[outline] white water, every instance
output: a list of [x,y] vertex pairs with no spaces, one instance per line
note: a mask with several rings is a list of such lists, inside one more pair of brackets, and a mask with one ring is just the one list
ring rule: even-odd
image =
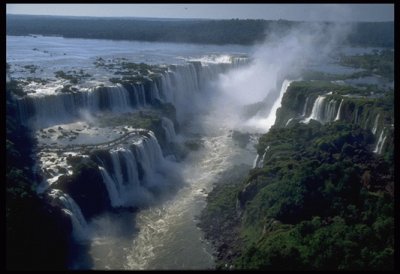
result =
[[260,159],[260,155],[258,154],[257,153],[256,157],[253,162],[252,168],[256,168],[258,165],[258,163]]
[[372,131],[373,134],[375,135],[377,131],[379,118],[380,114],[379,113],[376,117]]
[[[133,111],[134,103],[130,100],[128,91],[123,87],[118,85],[105,88],[97,88],[83,89],[76,93],[55,93],[50,95],[44,94],[40,94],[26,97],[17,101],[21,118],[23,123],[27,124],[31,123],[35,128],[41,128],[61,123],[71,122],[79,118],[83,118],[84,114],[93,114],[104,110],[120,113]],[[136,94],[141,92],[142,87],[136,85],[132,87],[134,93]],[[144,102],[142,102],[141,106],[144,106]]]
[[[256,151],[251,143],[243,149],[235,143],[231,136],[231,130],[235,128],[235,113],[227,112],[217,104],[205,103],[207,112],[196,112],[194,119],[187,119],[190,123],[185,125],[185,131],[182,136],[200,135],[204,146],[201,150],[191,153],[187,159],[178,165],[185,186],[180,189],[171,199],[138,212],[135,219],[138,232],[133,236],[123,237],[107,232],[95,236],[90,248],[90,254],[93,259],[93,269],[212,269],[214,265],[211,245],[204,240],[204,236],[197,226],[197,217],[206,204],[205,199],[213,184],[222,180],[220,174],[237,164],[246,164],[251,167]],[[276,99],[280,101],[290,82],[286,81],[282,86],[281,95]],[[280,104],[274,103],[274,111],[269,112],[272,116],[271,121],[275,120],[276,111]],[[107,222],[107,227],[111,227],[109,219],[105,218],[97,222]],[[210,99],[210,103],[218,100]]]
[[341,108],[344,100],[342,99],[338,109],[337,114],[334,121],[340,120]]
[[321,95],[319,96],[318,96],[314,103],[312,110],[311,115],[302,121],[302,122],[307,123],[312,119],[319,121],[322,121],[323,114],[324,108],[324,101],[326,98],[326,96]]
[[82,213],[80,208],[72,198],[67,194],[59,190],[53,189],[49,194],[53,199],[60,202],[64,212],[70,216],[72,222],[73,230],[73,236],[78,240],[84,240],[88,238],[88,225]]
[[162,117],[162,126],[165,132],[166,136],[167,142],[170,143],[175,141],[176,135],[173,122],[169,119],[165,117]]
[[[90,250],[94,269],[199,269],[210,268],[214,266],[210,245],[204,242],[202,234],[196,227],[196,217],[204,206],[206,193],[210,191],[213,183],[220,180],[219,175],[234,164],[244,163],[251,165],[255,152],[251,145],[244,149],[235,145],[229,135],[230,126],[229,116],[223,121],[215,121],[216,116],[213,111],[207,114],[203,114],[191,123],[190,133],[200,134],[205,147],[197,152],[193,152],[180,167],[185,185],[171,200],[139,212],[135,219],[133,215],[117,213],[114,218],[106,216],[93,221],[91,225],[95,226],[100,224],[101,229],[94,234]],[[49,68],[51,72],[61,64],[69,69],[72,61],[80,60],[72,65],[80,67],[88,66],[87,61],[101,53],[113,57],[127,54],[137,62],[139,60],[147,63],[160,62],[165,58],[173,56],[175,61],[177,55],[187,55],[187,45],[106,41],[41,37],[36,40],[32,38],[11,37],[11,45],[7,36],[7,61],[15,65],[20,62],[17,56],[25,56],[24,62],[30,62],[50,64]],[[202,72],[198,74],[194,65],[184,63],[174,71],[169,71],[163,75],[160,86],[152,86],[151,94],[153,99],[160,98],[168,102],[173,102],[178,108],[178,118],[182,118],[188,108],[194,107],[192,103],[197,101],[202,83],[209,81],[225,70],[225,66],[202,66]],[[128,176],[130,179],[126,180],[119,170],[115,174],[102,167],[100,169],[114,206],[125,205],[127,201],[124,182],[137,187],[136,174],[133,168]],[[154,176],[154,170],[158,165],[160,152],[154,144],[149,147],[139,146],[135,160],[143,164],[147,179],[143,182],[149,187],[159,181],[160,177]],[[280,105],[280,101],[289,84],[284,82],[279,94],[279,99],[274,104],[269,116],[258,116],[253,127],[266,132],[276,120],[276,111]],[[66,99],[61,103],[52,104],[53,110],[42,116],[46,119],[55,118],[60,112],[64,112],[61,116],[73,113],[74,108],[65,106],[70,99]],[[121,148],[119,152],[115,151],[113,158],[118,170],[125,164],[130,165],[134,162],[133,154]],[[123,218],[129,228],[137,226],[138,233],[130,237],[124,237],[112,230]],[[118,97],[112,101],[111,111],[126,110],[127,100],[124,90],[116,90]],[[33,51],[24,49],[24,45],[50,50],[50,54],[55,54],[56,58],[47,56],[30,59]],[[147,106],[144,87],[140,84],[133,98],[143,106]],[[209,46],[191,46],[191,50],[197,54],[201,51],[210,52]],[[281,64],[283,55],[275,54]],[[265,58],[274,67],[277,63]],[[264,95],[264,86],[257,83]],[[67,43],[71,40],[75,41],[72,47]],[[78,58],[70,58],[70,54],[78,55]],[[67,52],[67,57],[62,57],[63,50]],[[270,78],[275,80],[275,74],[269,74]],[[240,92],[244,92],[243,87],[239,87]],[[243,80],[248,84],[248,77]],[[283,47],[284,52],[290,52]],[[93,109],[97,109],[93,102]],[[266,153],[262,157],[263,162]]]
[[358,123],[359,115],[359,107],[356,107],[356,110],[354,116],[354,124],[357,124]]
[[[148,137],[143,138],[137,142],[130,148],[124,146],[111,149],[109,152],[112,164],[112,170],[107,170],[103,160],[99,158],[99,169],[103,178],[104,183],[108,192],[112,207],[131,206],[145,206],[153,203],[153,196],[149,188],[156,186],[162,187],[160,181],[156,181],[156,173],[163,169],[165,165],[165,161],[158,143],[153,133],[151,131]],[[138,164],[140,164],[144,172],[144,177],[141,181],[139,177]],[[127,175],[124,177],[123,169]]]
[[382,152],[383,146],[386,140],[385,127],[383,130],[382,128],[381,134],[380,132],[379,138],[376,144],[375,148],[373,152],[379,154],[383,153]]
[[[216,79],[218,75],[233,67],[241,64],[239,63],[225,64],[199,64],[198,70],[193,63],[189,63],[176,66],[170,67],[168,71],[161,76],[159,88],[154,81],[151,81],[149,90],[145,89],[144,84],[140,83],[131,84],[128,90],[119,84],[115,86],[83,88],[75,93],[67,93],[59,92],[57,87],[33,94],[27,96],[17,101],[22,122],[26,124],[30,124],[37,128],[41,128],[61,123],[71,122],[71,121],[84,118],[82,113],[94,114],[100,111],[109,111],[117,113],[124,113],[133,111],[134,108],[138,108],[151,106],[156,100],[171,103],[176,107],[178,120],[182,120],[185,113],[194,111],[190,107],[194,101],[198,100],[202,95],[200,91],[210,82]],[[150,93],[150,100],[146,99],[145,94]]]
[[274,125],[276,118],[276,113],[277,109],[281,107],[281,103],[283,96],[292,82],[294,81],[290,80],[285,79],[282,84],[279,94],[279,97],[275,100],[273,105],[269,113],[265,118],[265,116],[261,116],[261,114],[257,114],[253,117],[247,121],[245,123],[245,127],[252,128],[256,129],[265,133]]
[[294,118],[291,118],[286,122],[285,127],[288,126],[293,119]]
[[253,168],[257,168],[255,167],[262,168],[264,166],[264,162],[266,154],[270,147],[271,146],[267,146],[267,147],[264,152],[261,158],[260,157],[258,153],[257,156],[254,161],[253,166]]
[[307,110],[308,103],[309,99],[309,97],[307,97],[305,103],[302,114],[302,117],[305,117]]
[[336,108],[336,101],[332,99],[332,101],[331,99],[327,105],[326,105],[324,113],[324,122],[329,122],[334,120],[336,115],[335,116]]
[[[137,214],[135,222],[139,231],[137,235],[129,239],[107,235],[98,235],[92,243],[90,253],[94,260],[94,269],[212,269],[214,264],[211,245],[204,241],[203,235],[197,226],[197,217],[205,205],[206,193],[212,189],[212,184],[219,181],[219,174],[236,164],[244,163],[251,166],[255,151],[251,145],[243,149],[236,145],[229,133],[230,128],[224,123],[220,125],[215,125],[215,113],[210,113],[200,117],[186,128],[186,135],[193,133],[197,134],[202,132],[204,145],[204,149],[191,153],[185,161],[178,166],[185,184],[172,199],[147,209],[142,210]],[[106,252],[115,249],[120,251]],[[229,125],[229,117],[225,122]]]

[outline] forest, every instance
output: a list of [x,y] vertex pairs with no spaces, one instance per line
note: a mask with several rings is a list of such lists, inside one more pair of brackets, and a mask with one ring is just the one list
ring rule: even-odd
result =
[[[311,23],[282,20],[275,21],[269,20],[241,20],[237,19],[223,20],[200,20],[196,19],[186,20],[155,20],[132,18],[106,18],[84,17],[39,16],[17,15],[8,15],[6,21],[6,35],[30,35],[59,36],[73,38],[127,40],[190,43],[209,44],[234,44],[249,45],[263,41],[267,34],[277,30],[284,32],[298,25],[306,25]],[[387,47],[394,47],[394,27],[393,22],[359,22],[355,23],[348,23],[352,30],[348,38],[348,44],[356,46]],[[333,23],[322,23],[328,25]]]

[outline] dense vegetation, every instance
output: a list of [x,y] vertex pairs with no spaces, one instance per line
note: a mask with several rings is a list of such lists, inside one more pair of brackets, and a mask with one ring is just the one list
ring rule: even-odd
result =
[[[275,124],[268,133],[261,136],[256,147],[258,155],[264,155],[261,167],[252,168],[245,179],[226,180],[217,185],[207,198],[208,205],[202,214],[200,226],[217,249],[217,268],[228,269],[301,270],[390,270],[394,268],[394,146],[393,134],[394,114],[394,90],[371,85],[360,87],[332,83],[331,80],[345,79],[356,75],[333,75],[309,71],[304,73],[306,81],[293,81],[282,98],[282,105],[278,110]],[[380,75],[389,80],[393,79],[394,60],[392,51],[387,50],[366,55],[343,57],[340,62],[349,66],[365,69],[362,73]],[[323,124],[314,120],[307,124],[297,122],[303,117],[305,105],[311,113],[312,104],[306,104],[306,100],[315,101],[316,97],[323,94],[330,100],[343,102],[340,120]],[[375,126],[374,133],[386,131],[386,143],[380,154],[372,153],[379,137],[371,131]],[[289,119],[298,121],[287,125]]]
[[382,51],[375,51],[371,54],[367,54],[352,56],[343,56],[341,59],[341,64],[357,68],[361,68],[367,70],[370,74],[374,73],[392,80],[394,79],[394,51],[390,50],[384,50]]
[[34,145],[29,130],[21,125],[18,120],[18,112],[11,93],[19,93],[10,89],[20,89],[18,82],[7,83],[6,92],[6,128],[7,132],[6,143],[6,211],[7,233],[7,268],[15,270],[43,270],[66,269],[68,257],[69,239],[72,227],[69,221],[59,208],[51,206],[46,199],[35,192],[35,182],[38,180],[32,172],[33,162],[29,156]]
[[[295,26],[308,24],[300,22],[281,20],[276,21],[260,20],[241,20],[237,19],[225,20],[171,20],[161,19],[153,20],[133,18],[107,18],[73,17],[41,16],[13,15],[7,15],[7,24],[6,31],[8,35],[26,35],[35,34],[76,38],[108,39],[123,40],[154,41],[179,42],[209,44],[238,44],[249,45],[263,40],[266,34],[273,32],[284,33]],[[350,23],[353,29],[348,38],[348,42],[353,45],[381,47],[394,47],[394,26],[393,22]]]
[[[392,269],[394,252],[393,163],[373,154],[369,148],[374,139],[370,131],[362,129],[355,125],[340,121],[322,126],[317,122],[312,122],[308,125],[299,123],[290,128],[275,128],[261,137],[257,149],[262,152],[269,146],[263,167],[253,169],[245,180],[238,184],[224,184],[218,189],[219,193],[210,194],[208,206],[202,217],[204,227],[215,226],[215,223],[228,223],[230,227],[216,235],[223,240],[225,252],[232,255],[219,260],[219,267],[227,267],[231,265],[236,269]],[[209,235],[216,231],[207,231]]]

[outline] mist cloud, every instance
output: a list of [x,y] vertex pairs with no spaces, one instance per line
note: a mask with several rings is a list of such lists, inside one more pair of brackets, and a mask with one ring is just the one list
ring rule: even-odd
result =
[[[342,23],[331,24],[319,23],[300,23],[285,33],[276,29],[269,30],[263,43],[255,46],[253,51],[250,57],[251,61],[248,65],[231,71],[220,76],[218,81],[215,85],[219,97],[216,104],[221,108],[221,116],[226,117],[228,112],[231,112],[229,116],[235,120],[241,119],[238,114],[241,107],[259,102],[265,99],[274,100],[278,98],[283,79],[294,80],[299,77],[301,69],[305,67],[311,62],[323,62],[333,50],[337,46],[343,43],[350,30],[350,25]],[[266,119],[269,111],[264,109],[257,116],[261,119]],[[269,128],[265,125],[260,128],[265,131]],[[272,106],[274,102],[270,101],[268,105]],[[270,113],[272,116],[276,113]]]

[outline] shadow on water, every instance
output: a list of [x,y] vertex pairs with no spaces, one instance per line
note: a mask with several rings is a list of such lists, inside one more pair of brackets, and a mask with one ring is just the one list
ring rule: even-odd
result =
[[[111,260],[113,261],[122,256],[123,242],[129,242],[132,238],[136,237],[139,231],[136,225],[136,218],[137,210],[133,209],[118,209],[111,212],[107,212],[93,218],[89,223],[89,232],[88,239],[84,241],[73,241],[70,246],[69,263],[69,269],[73,270],[94,269],[107,269],[107,262]],[[98,263],[100,260],[104,261],[104,265]]]
[[131,249],[131,244],[137,237],[140,231],[139,230],[136,217],[139,212],[162,204],[169,200],[174,199],[176,193],[183,185],[179,173],[167,179],[172,180],[176,180],[173,187],[167,190],[159,189],[153,192],[155,199],[152,204],[140,208],[128,207],[117,208],[94,217],[88,221],[88,232],[87,239],[83,241],[73,241],[70,246],[69,265],[69,270],[87,270],[94,269],[98,270],[119,269],[125,269],[126,267],[124,259],[126,258],[126,252]]

